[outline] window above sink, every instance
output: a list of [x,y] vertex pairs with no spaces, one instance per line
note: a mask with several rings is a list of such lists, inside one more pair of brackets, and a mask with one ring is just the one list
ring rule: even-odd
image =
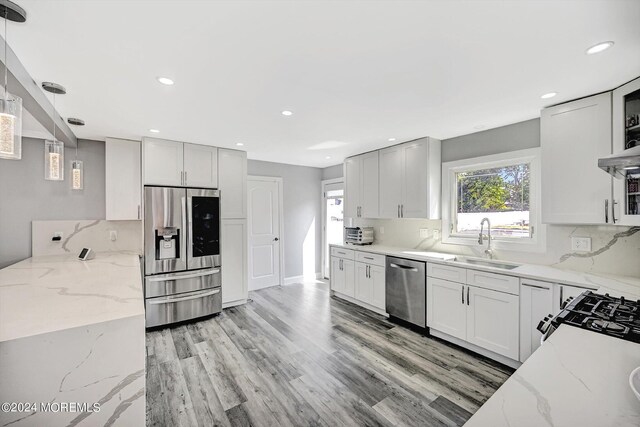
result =
[[[540,151],[535,148],[443,163],[443,195],[443,217],[442,221],[443,243],[479,246],[478,240],[482,218],[488,218],[491,223],[492,247],[498,250],[537,251],[544,251],[545,239],[545,230],[540,221]],[[487,234],[486,226],[482,234]]]

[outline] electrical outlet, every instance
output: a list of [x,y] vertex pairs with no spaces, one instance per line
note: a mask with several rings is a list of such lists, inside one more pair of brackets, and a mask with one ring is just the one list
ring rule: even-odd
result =
[[436,229],[434,229],[433,232],[433,237],[435,240],[439,240],[440,238],[440,230]]
[[591,238],[589,237],[572,237],[571,240],[572,251],[583,252],[587,252],[591,251]]
[[117,231],[115,230],[110,230],[109,233],[109,237],[111,241],[116,241],[117,239]]
[[380,226],[382,227],[379,227],[379,232],[380,234],[384,234],[385,230],[384,232],[384,227]]
[[53,235],[54,239],[51,241],[57,242],[61,242],[63,239],[64,233],[60,231],[57,231],[53,233]]
[[429,236],[429,229],[425,228],[421,228],[420,230],[419,228],[419,234],[420,238],[428,238]]

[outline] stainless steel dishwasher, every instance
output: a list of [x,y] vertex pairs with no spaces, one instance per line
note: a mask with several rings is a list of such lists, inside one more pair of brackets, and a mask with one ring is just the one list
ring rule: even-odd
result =
[[425,262],[416,261],[386,256],[386,311],[391,316],[421,327],[426,327],[426,266]]

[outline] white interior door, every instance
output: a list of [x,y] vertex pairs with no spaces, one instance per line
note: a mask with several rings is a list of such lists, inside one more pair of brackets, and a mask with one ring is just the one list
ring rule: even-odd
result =
[[280,186],[281,182],[278,178],[258,177],[250,177],[248,181],[248,211],[249,255],[249,290],[259,289],[280,284],[280,247],[281,243],[280,228]]

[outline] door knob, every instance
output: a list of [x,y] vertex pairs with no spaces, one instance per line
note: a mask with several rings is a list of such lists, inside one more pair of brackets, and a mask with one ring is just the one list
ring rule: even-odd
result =
[[276,237],[275,236],[274,241],[279,241],[279,239],[280,238]]

